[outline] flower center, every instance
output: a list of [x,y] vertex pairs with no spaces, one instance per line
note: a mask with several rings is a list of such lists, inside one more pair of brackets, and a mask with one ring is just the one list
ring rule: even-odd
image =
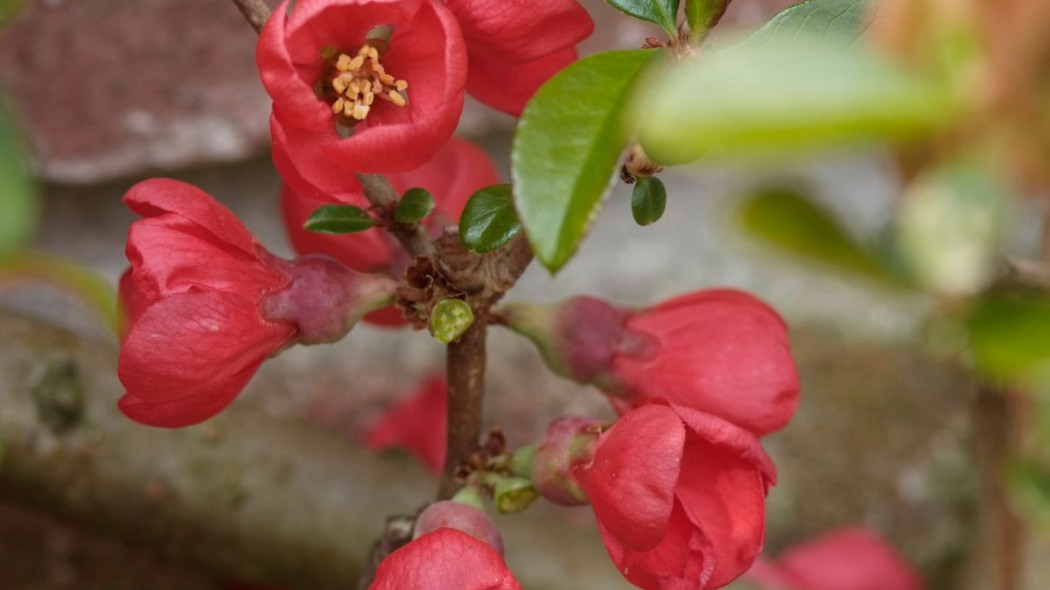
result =
[[379,51],[374,45],[365,44],[352,56],[333,47],[327,47],[322,50],[322,55],[327,61],[327,70],[319,82],[317,90],[320,97],[330,103],[333,114],[340,118],[341,122],[351,126],[366,119],[376,98],[390,102],[399,107],[407,105],[406,91],[408,83],[387,73],[380,61]]

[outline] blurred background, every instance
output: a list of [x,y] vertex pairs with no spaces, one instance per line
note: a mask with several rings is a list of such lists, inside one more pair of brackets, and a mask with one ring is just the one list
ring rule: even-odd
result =
[[[173,432],[147,429],[118,416],[115,341],[98,309],[126,265],[122,248],[131,216],[119,199],[135,181],[168,175],[198,185],[234,210],[270,250],[290,255],[277,209],[280,182],[268,158],[268,102],[254,66],[255,35],[231,3],[211,0],[40,0],[0,5],[0,87],[9,123],[22,129],[21,146],[8,130],[0,157],[11,161],[23,152],[29,175],[8,166],[0,190],[26,195],[25,229],[34,254],[9,253],[0,278],[0,590],[161,588],[209,589],[240,579],[287,588],[346,588],[389,512],[412,510],[431,496],[435,481],[405,455],[368,453],[356,442],[367,425],[422,378],[443,366],[443,347],[424,335],[362,326],[339,345],[292,349],[266,364],[230,411],[201,426]],[[535,264],[509,298],[550,301],[585,293],[640,307],[692,289],[722,285],[746,288],[773,304],[788,320],[804,386],[798,415],[788,428],[765,441],[780,470],[780,484],[769,494],[768,554],[837,527],[864,523],[880,532],[923,572],[930,588],[982,588],[977,506],[982,483],[974,462],[983,434],[970,427],[977,382],[955,363],[927,352],[929,301],[914,294],[854,281],[788,260],[748,240],[738,228],[737,199],[765,182],[803,183],[816,200],[865,235],[888,223],[900,186],[891,157],[882,152],[852,152],[761,168],[725,165],[676,169],[663,176],[668,188],[667,214],[655,226],[639,227],[631,219],[629,189],[618,184],[580,253],[555,280]],[[537,505],[524,514],[503,518],[509,564],[526,588],[629,588],[605,555],[589,511]],[[531,343],[496,330],[490,338],[487,423],[503,428],[513,446],[530,441],[556,416],[569,412],[611,415],[601,396],[547,373]],[[599,0],[585,0],[598,26],[583,52],[638,46],[660,30],[629,19]],[[458,133],[486,147],[506,177],[514,120],[470,102]],[[789,0],[734,0],[723,27],[752,29],[793,2]],[[1046,560],[1030,560],[1024,588],[1044,588]],[[1018,244],[1034,243],[1038,227],[1018,214]],[[1021,549],[1037,557],[1050,549],[1033,536]]]

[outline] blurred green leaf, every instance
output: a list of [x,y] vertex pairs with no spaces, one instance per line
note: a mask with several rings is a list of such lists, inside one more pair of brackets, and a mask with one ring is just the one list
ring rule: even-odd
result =
[[639,177],[633,189],[631,204],[633,217],[638,225],[646,226],[658,221],[663,214],[666,206],[666,189],[661,180],[655,177]]
[[1030,293],[996,291],[981,297],[966,320],[973,356],[978,368],[991,377],[1008,379],[1029,377],[1039,373],[1045,373],[1050,366],[1050,299],[1044,296]]
[[1013,504],[1023,512],[1026,517],[1043,527],[1050,527],[1050,470],[1043,466],[1027,461],[1021,461],[1011,467],[1008,474],[1008,487]]
[[974,158],[959,158],[927,171],[907,188],[899,221],[899,248],[913,275],[924,285],[938,292],[955,295],[966,295],[981,289],[991,278],[1005,219],[1006,196],[1009,191],[1005,182],[979,160]]
[[350,205],[339,205],[329,204],[319,208],[310,215],[302,227],[309,231],[323,233],[342,234],[360,232],[373,227],[374,222],[368,214],[361,208]]
[[809,39],[818,43],[847,44],[857,39],[864,30],[865,16],[869,4],[867,0],[806,0],[783,10],[743,42],[750,44],[789,41],[799,36]]
[[741,220],[744,228],[748,233],[786,253],[840,270],[891,283],[896,282],[880,263],[877,256],[854,240],[833,215],[797,192],[781,188],[773,188],[757,192],[745,200],[741,208]]
[[538,259],[553,273],[570,259],[597,212],[606,193],[620,156],[627,143],[628,133],[622,115],[628,105],[635,81],[654,52],[645,50],[628,50],[600,53],[583,58],[558,73],[539,90],[527,106],[519,122],[513,145],[512,166],[516,206],[530,243]]
[[419,222],[432,212],[435,206],[435,202],[433,197],[430,192],[422,188],[410,188],[402,197],[395,212],[395,221],[399,223],[409,224]]
[[29,177],[23,158],[23,154],[21,136],[6,110],[0,104],[0,256],[4,256],[25,246],[35,231],[39,213],[39,205],[34,184]]
[[19,252],[0,259],[0,284],[22,281],[42,281],[50,283],[74,295],[91,307],[117,335],[121,330],[121,319],[117,304],[117,294],[113,287],[105,280],[90,269],[60,258],[32,252]]
[[696,41],[724,14],[730,0],[686,0],[685,17],[689,27],[691,40]]
[[677,35],[677,14],[680,0],[605,0],[611,5],[632,17],[659,25],[671,36]]
[[24,0],[0,0],[0,27],[19,14],[26,6],[27,2]]
[[949,86],[913,75],[873,54],[856,47],[841,47],[831,50],[805,35],[788,40],[773,36],[763,43],[746,43],[681,62],[662,79],[647,85],[650,99],[637,101],[644,108],[638,114],[642,147],[654,161],[664,164],[682,164],[705,156],[794,155],[800,150],[825,149],[916,137],[951,124],[959,110]]
[[514,208],[511,185],[503,184],[483,188],[472,195],[468,201],[460,218],[459,229],[461,242],[469,249],[481,253],[487,252],[500,248],[521,232],[521,226]]

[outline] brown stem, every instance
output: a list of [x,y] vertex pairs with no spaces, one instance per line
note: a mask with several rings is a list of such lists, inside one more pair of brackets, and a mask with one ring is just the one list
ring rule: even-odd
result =
[[486,344],[487,326],[484,314],[476,314],[476,321],[459,339],[448,346],[447,366],[448,380],[448,416],[447,455],[438,493],[438,499],[450,499],[461,486],[456,476],[457,469],[468,463],[470,456],[477,450],[481,432],[486,356]]
[[257,33],[261,32],[271,13],[270,9],[263,0],[233,0],[234,4],[237,6],[248,22],[254,29]]
[[[418,224],[400,224],[394,223],[388,229],[399,241],[406,250],[415,257],[424,257],[434,259],[435,251],[432,241],[425,228]],[[398,193],[384,176],[377,174],[368,174],[358,173],[357,176],[363,187],[365,197],[374,206],[382,208],[395,208],[400,199]]]

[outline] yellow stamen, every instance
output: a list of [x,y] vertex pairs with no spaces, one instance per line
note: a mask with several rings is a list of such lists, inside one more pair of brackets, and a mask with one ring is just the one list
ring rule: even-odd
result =
[[321,53],[328,65],[328,70],[318,83],[318,95],[330,101],[332,113],[343,118],[344,125],[366,119],[377,97],[392,103],[396,107],[402,107],[407,105],[406,97],[401,93],[408,88],[408,81],[398,79],[386,71],[384,66],[380,63],[380,54],[375,46],[367,44],[350,54],[331,48]]

